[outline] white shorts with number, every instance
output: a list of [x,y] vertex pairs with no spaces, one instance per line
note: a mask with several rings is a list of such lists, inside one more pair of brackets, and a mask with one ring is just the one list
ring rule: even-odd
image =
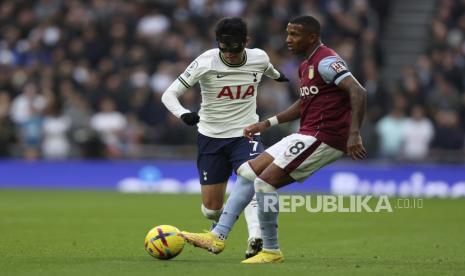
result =
[[286,171],[295,181],[302,182],[319,169],[328,164],[340,158],[344,153],[318,140],[312,136],[295,133],[283,138],[283,139],[266,150],[266,152],[274,158],[274,164]]

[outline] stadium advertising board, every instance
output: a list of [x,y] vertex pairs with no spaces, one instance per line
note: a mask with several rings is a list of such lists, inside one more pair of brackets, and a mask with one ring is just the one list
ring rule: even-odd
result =
[[[0,162],[0,188],[94,189],[118,190],[122,192],[195,193],[199,193],[200,187],[194,161],[68,161],[58,162],[46,161],[34,162],[5,160]],[[359,194],[425,197],[465,197],[465,170],[463,166],[455,165],[388,165],[344,163],[336,163],[323,169],[312,176],[303,183],[284,188],[282,192],[297,193],[329,193],[345,195]],[[233,185],[234,177],[230,181]]]

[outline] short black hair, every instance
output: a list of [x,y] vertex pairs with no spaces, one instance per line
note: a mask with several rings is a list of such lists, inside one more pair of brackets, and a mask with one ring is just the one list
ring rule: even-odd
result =
[[298,24],[303,26],[305,30],[311,34],[321,35],[320,34],[321,30],[321,26],[318,20],[312,16],[306,15],[304,16],[299,16],[292,19],[289,23],[294,24]]
[[216,26],[215,30],[216,40],[220,41],[221,36],[231,36],[236,38],[243,42],[245,42],[247,38],[247,25],[241,18],[237,17],[227,17],[229,18],[224,18],[219,21]]

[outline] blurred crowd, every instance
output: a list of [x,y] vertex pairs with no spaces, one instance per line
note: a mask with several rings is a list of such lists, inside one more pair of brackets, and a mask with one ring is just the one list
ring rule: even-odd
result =
[[[429,39],[426,52],[418,58],[416,63],[404,67],[400,78],[393,91],[384,92],[387,105],[379,105],[381,110],[373,109],[374,105],[370,103],[368,123],[365,128],[366,139],[376,154],[376,157],[414,161],[463,162],[465,154],[464,144],[465,140],[465,0],[438,0],[429,30]],[[370,93],[370,85],[365,81],[365,85]]]
[[[418,160],[434,160],[452,155],[464,158],[465,102],[465,1],[439,1],[432,25],[428,51],[414,64],[403,69],[402,76],[394,90],[387,90],[381,78],[383,59],[381,40],[390,4],[389,0],[258,0],[254,1],[234,0],[125,1],[121,0],[3,0],[0,4],[0,155],[32,159],[95,158],[143,158],[156,156],[162,151],[169,154],[195,144],[196,132],[169,113],[160,102],[161,94],[192,60],[205,50],[216,47],[213,29],[218,19],[228,16],[241,16],[247,20],[251,41],[248,47],[265,49],[275,66],[284,72],[292,81],[286,86],[267,79],[261,83],[258,96],[259,115],[265,118],[283,110],[299,97],[297,69],[301,59],[291,55],[285,45],[285,28],[289,19],[297,15],[310,14],[318,18],[323,26],[322,41],[336,50],[349,64],[352,72],[368,90],[368,112],[363,134],[371,158]],[[266,145],[270,145],[296,129],[296,124],[286,124],[269,130],[263,136]],[[190,110],[198,110],[200,101],[199,87],[194,87],[181,97],[181,102]],[[168,150],[160,145],[173,145]]]

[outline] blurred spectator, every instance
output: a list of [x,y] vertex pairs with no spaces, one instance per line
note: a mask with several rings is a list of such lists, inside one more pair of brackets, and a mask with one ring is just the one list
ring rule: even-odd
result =
[[362,71],[363,69],[362,77],[360,80],[367,91],[367,105],[370,114],[368,120],[375,122],[380,119],[382,115],[386,114],[387,110],[386,104],[389,100],[390,95],[388,95],[386,91],[380,78],[379,73],[375,60],[370,58],[371,59],[367,59],[363,62]]
[[405,135],[404,133],[406,120],[405,115],[405,106],[406,104],[405,99],[402,95],[398,94],[394,97],[393,107],[390,112],[379,120],[376,125],[376,131],[378,135],[379,139],[379,145],[380,157],[385,158],[399,158],[401,153],[403,140]]
[[38,92],[36,84],[29,83],[24,86],[23,92],[13,100],[11,108],[11,117],[18,127],[18,137],[24,152],[24,157],[28,159],[36,159],[40,157],[40,150],[42,139],[42,113],[46,103],[45,97]]
[[100,110],[91,117],[90,122],[90,126],[97,132],[104,143],[105,144],[108,157],[114,158],[115,157],[121,157],[122,153],[123,139],[123,131],[127,125],[127,121],[125,117],[121,113],[116,110],[116,106],[114,101],[110,98],[105,98],[101,100],[100,106]]
[[436,113],[435,119],[436,127],[435,133],[436,133],[432,142],[432,152],[434,157],[442,161],[457,161],[457,152],[463,154],[464,149],[465,135],[464,131],[460,128],[459,123],[459,118],[457,112],[453,111],[445,111],[441,110]]
[[38,92],[36,84],[29,83],[25,85],[22,93],[13,99],[10,113],[13,120],[16,124],[20,126],[25,124],[35,117],[40,115],[44,108],[46,104],[45,97]]
[[362,126],[361,131],[361,135],[363,139],[364,146],[367,152],[367,158],[374,158],[378,157],[379,151],[378,153],[379,141],[380,139],[377,133],[376,124],[381,114],[378,109],[374,109],[370,108],[365,116],[365,120]]
[[166,123],[161,131],[161,135],[160,139],[164,144],[171,145],[182,145],[188,138],[192,143],[194,139],[193,134],[190,128],[183,123],[183,122],[173,115],[170,114]]
[[42,127],[43,136],[42,147],[42,153],[44,158],[49,159],[63,159],[69,157],[71,152],[71,147],[68,135],[68,132],[71,126],[71,122],[70,118],[63,114],[62,111],[61,103],[55,99],[53,101],[49,102],[44,117]]
[[431,85],[433,81],[432,77],[433,73],[432,64],[432,60],[426,55],[421,55],[418,59],[415,70],[417,72],[418,78],[419,83],[422,90],[427,90]]
[[410,110],[413,106],[418,105],[423,106],[425,103],[426,91],[421,88],[419,79],[416,71],[414,66],[407,66],[403,68],[401,77],[399,85],[399,88],[406,100],[407,110]]
[[30,116],[21,124],[20,129],[20,134],[19,134],[22,144],[24,153],[24,157],[27,159],[34,160],[40,158],[40,150],[43,136],[42,127],[42,118],[40,113],[35,109],[30,110]]
[[402,157],[408,160],[413,161],[419,161],[423,160],[428,157],[430,143],[433,138],[434,134],[434,130],[432,122],[425,116],[425,112],[424,108],[420,105],[415,105],[411,110],[411,115],[405,121],[403,130],[404,136],[402,151]]
[[0,157],[8,157],[12,155],[12,147],[16,140],[15,126],[12,120],[10,119],[9,114],[10,102],[10,98],[9,94],[5,91],[0,91]]
[[122,133],[122,139],[124,143],[123,147],[124,155],[130,158],[137,158],[143,155],[143,150],[141,146],[143,141],[144,133],[145,129],[144,125],[139,122],[134,114],[127,114],[127,125],[124,129]]
[[433,112],[435,112],[440,109],[443,110],[459,110],[461,103],[460,99],[459,92],[452,84],[445,79],[443,75],[439,74],[434,76],[434,81],[435,79],[434,86],[430,89],[430,94],[427,99],[427,105],[429,109]]

